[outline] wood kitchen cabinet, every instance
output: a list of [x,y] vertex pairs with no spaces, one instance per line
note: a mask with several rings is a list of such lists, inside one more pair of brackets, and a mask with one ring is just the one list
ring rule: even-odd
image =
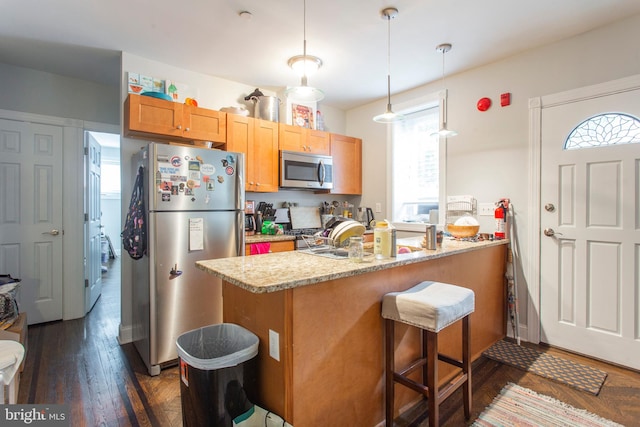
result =
[[330,133],[311,129],[279,123],[279,149],[283,150],[303,152],[326,155],[330,155]]
[[334,134],[330,134],[330,153],[333,159],[333,180],[334,186],[330,193],[339,194],[362,195],[362,140],[358,138]]
[[279,165],[278,146],[278,123],[228,113],[226,126],[227,136],[226,151],[240,152],[245,154],[245,190],[253,192],[278,192],[278,170]]
[[[287,241],[274,241],[270,242],[270,251],[271,253],[291,251],[295,250],[295,242],[291,240]],[[250,255],[250,244],[245,244],[245,255]]]
[[130,94],[125,102],[124,111],[125,124],[124,129],[124,135],[126,136],[183,141],[211,141],[220,145],[226,141],[226,113],[208,109],[191,106],[185,104],[134,94]]

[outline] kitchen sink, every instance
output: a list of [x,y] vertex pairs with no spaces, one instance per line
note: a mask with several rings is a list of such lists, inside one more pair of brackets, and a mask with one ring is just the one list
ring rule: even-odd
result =
[[299,252],[313,255],[322,256],[327,258],[338,259],[348,259],[348,251],[345,249],[336,248],[327,246],[319,246],[314,248],[304,249],[298,250]]

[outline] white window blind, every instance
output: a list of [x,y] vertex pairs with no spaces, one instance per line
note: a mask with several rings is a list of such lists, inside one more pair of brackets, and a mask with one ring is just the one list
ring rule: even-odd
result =
[[425,108],[406,114],[406,120],[394,124],[392,140],[392,222],[397,223],[429,223],[429,212],[433,209],[438,209],[438,205],[440,190],[439,150],[440,144],[439,137],[432,134],[438,130],[439,122],[439,109],[437,105],[433,107]]

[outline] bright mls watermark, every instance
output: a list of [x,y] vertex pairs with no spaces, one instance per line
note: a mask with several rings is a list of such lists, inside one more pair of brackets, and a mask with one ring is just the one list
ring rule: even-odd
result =
[[25,404],[0,405],[0,426],[22,426],[27,425],[53,427],[70,427],[69,409],[69,405],[65,404],[50,404],[52,405],[43,404],[33,405]]

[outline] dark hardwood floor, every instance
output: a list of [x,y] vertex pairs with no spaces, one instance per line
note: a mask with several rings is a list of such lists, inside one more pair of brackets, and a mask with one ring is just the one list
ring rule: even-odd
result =
[[[108,273],[103,275],[103,293],[92,310],[85,318],[30,326],[28,333],[28,348],[24,371],[21,378],[18,403],[33,403],[42,404],[65,403],[70,405],[71,426],[182,426],[178,367],[164,369],[158,377],[149,377],[141,360],[132,344],[119,345],[117,337],[120,320],[120,281],[119,260],[111,260]],[[509,381],[530,389],[551,396],[575,407],[584,409],[629,427],[640,426],[640,373],[550,348],[536,347],[557,355],[607,371],[608,376],[599,397],[483,358],[473,367],[473,406],[472,421],[464,421],[460,393],[455,393],[441,406],[441,424],[446,427],[468,426]],[[415,415],[421,407],[396,419],[396,426],[427,427],[426,417]]]

